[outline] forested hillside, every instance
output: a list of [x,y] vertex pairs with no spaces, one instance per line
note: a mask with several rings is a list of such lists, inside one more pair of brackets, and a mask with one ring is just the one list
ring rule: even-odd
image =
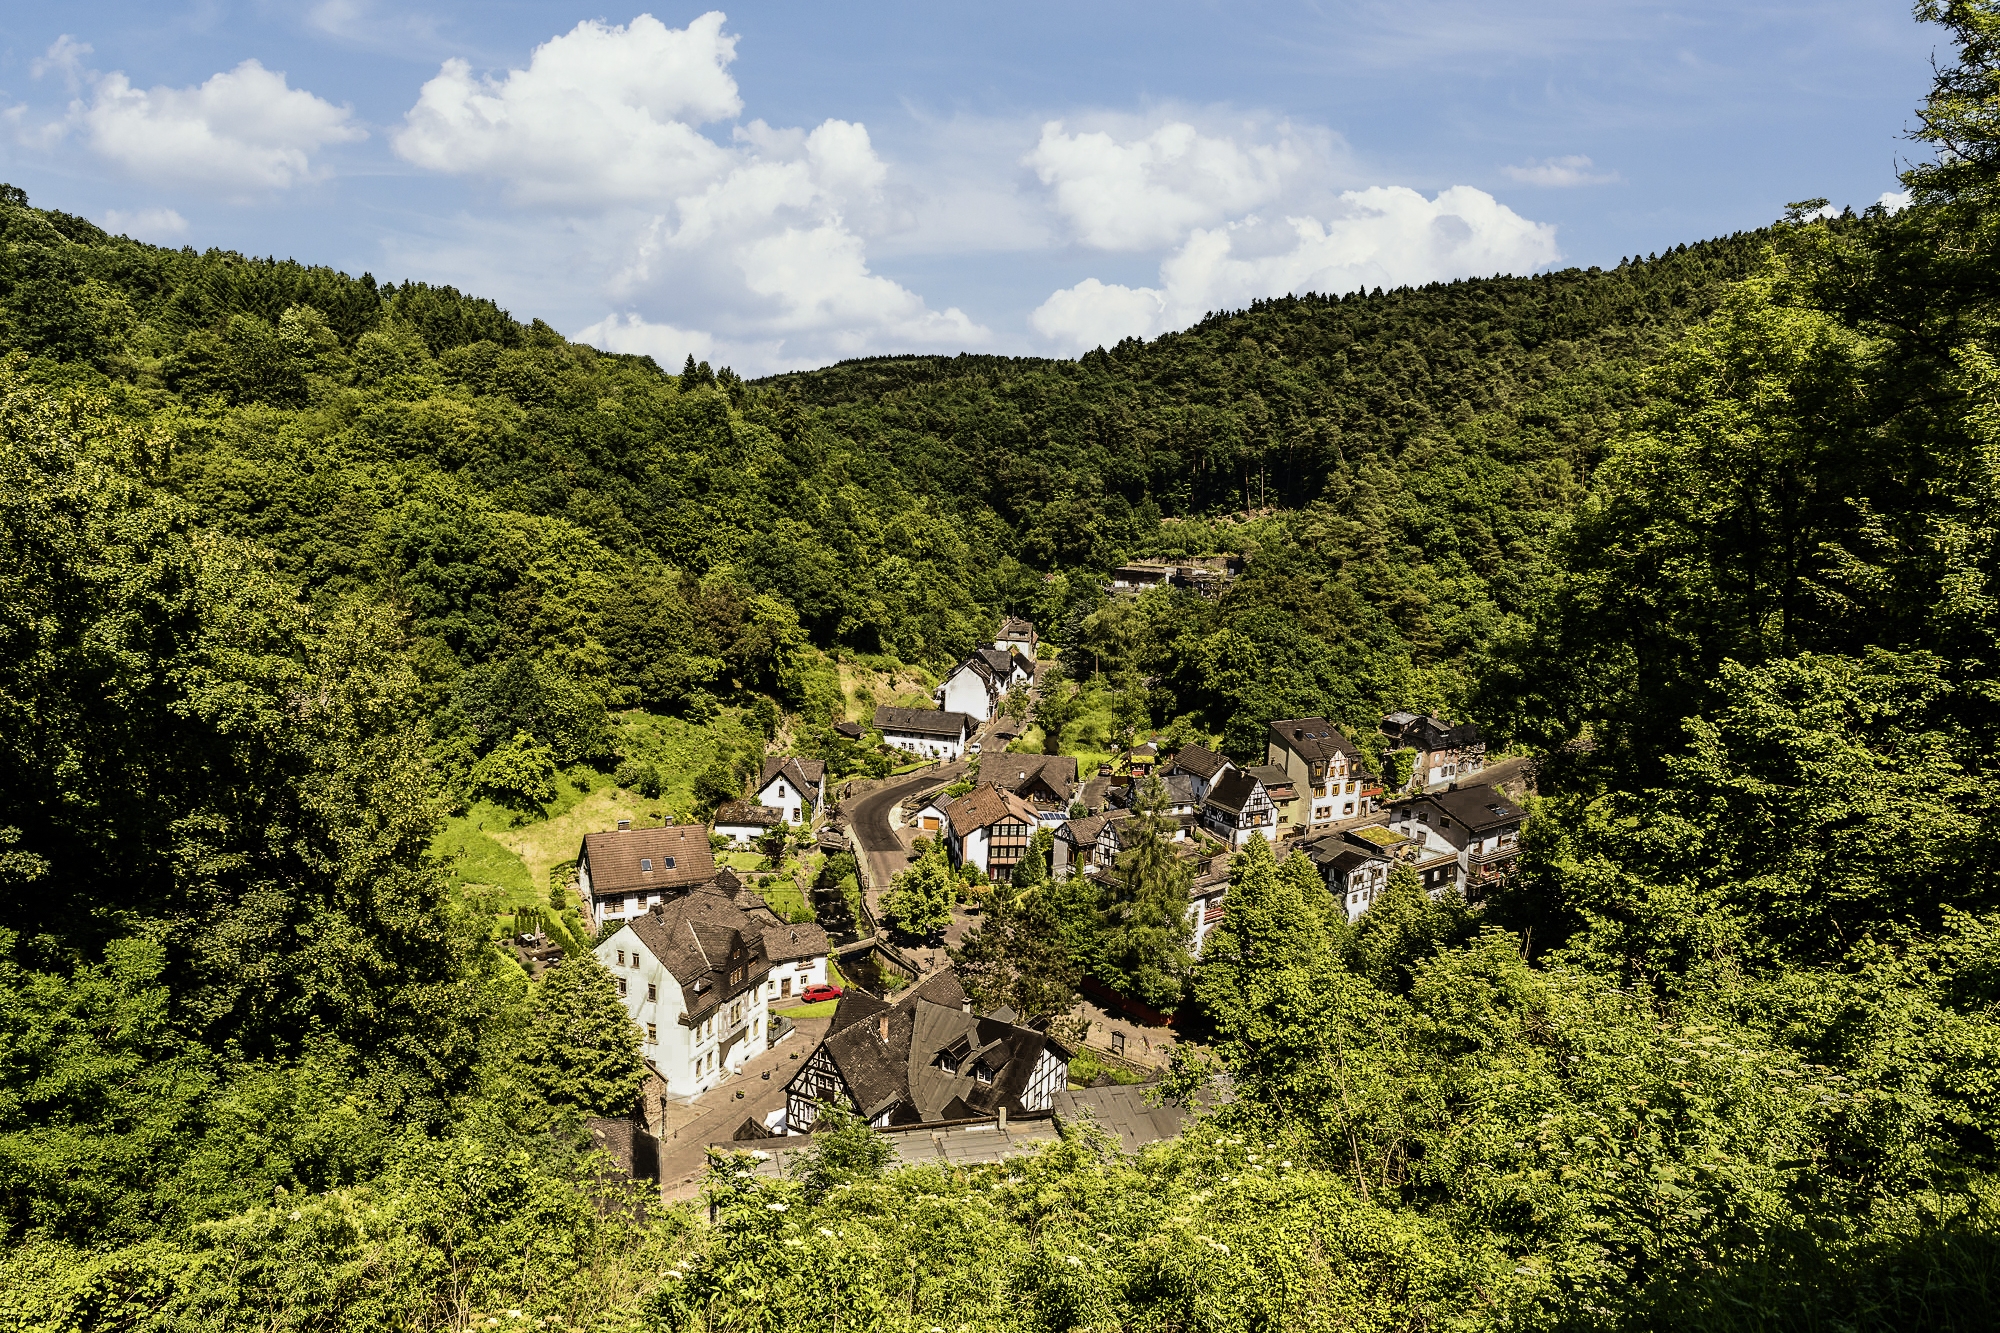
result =
[[[128,242],[18,196],[0,202],[0,1328],[4,1330],[1494,1329],[1988,1329],[2000,1308],[2000,597],[2000,5],[1925,0],[1958,47],[1920,111],[1909,208],[1830,219],[1810,200],[1771,229],[1596,272],[1275,302],[1071,363],[893,357],[766,381],[597,353],[451,290]],[[1243,754],[1271,716],[1317,708],[1358,727],[1391,703],[1466,710],[1535,757],[1540,782],[1515,883],[1480,909],[1398,883],[1353,925],[1310,863],[1255,842],[1236,859],[1225,916],[1179,986],[1177,1092],[1229,1075],[1233,1100],[1135,1161],[1088,1133],[1006,1165],[888,1171],[870,1130],[839,1126],[783,1181],[718,1160],[705,1207],[662,1206],[602,1177],[580,1124],[635,1097],[640,1048],[608,973],[579,957],[534,982],[495,949],[429,848],[445,813],[525,768],[616,763],[615,709],[822,721],[844,706],[831,654],[946,664],[1007,611],[1030,612],[1139,719],[1200,723]],[[1247,551],[1249,572],[1217,602],[1167,592],[1104,603],[1102,567],[1128,554]]]

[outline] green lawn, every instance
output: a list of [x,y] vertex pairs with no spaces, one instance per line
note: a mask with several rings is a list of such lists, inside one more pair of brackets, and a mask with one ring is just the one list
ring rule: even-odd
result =
[[829,1000],[816,1003],[786,1008],[780,1008],[774,1011],[795,1021],[800,1019],[830,1017],[838,1005],[838,1000]]

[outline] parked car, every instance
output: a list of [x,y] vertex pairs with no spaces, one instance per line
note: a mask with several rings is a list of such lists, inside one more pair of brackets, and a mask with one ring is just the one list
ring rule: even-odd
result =
[[828,984],[819,984],[806,987],[801,994],[805,1003],[817,1003],[840,998],[843,993],[842,988]]

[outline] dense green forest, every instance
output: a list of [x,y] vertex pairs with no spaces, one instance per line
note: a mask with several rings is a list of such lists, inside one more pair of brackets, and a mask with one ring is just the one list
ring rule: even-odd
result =
[[[598,353],[452,290],[131,242],[8,192],[0,207],[0,1164],[0,1328],[28,1330],[775,1329],[1983,1329],[2000,1305],[2000,804],[2000,348],[2000,5],[1924,0],[1958,47],[1918,114],[1910,207],[1830,219],[1810,200],[1769,229],[1594,271],[1278,301],[1067,362],[891,357],[763,382]],[[1302,857],[1238,856],[1225,919],[1184,978],[1179,1092],[1227,1072],[1235,1097],[1177,1141],[1127,1160],[1087,1132],[1025,1162],[890,1172],[868,1130],[838,1127],[782,1182],[717,1161],[707,1209],[659,1206],[599,1177],[580,1117],[625,1109],[637,1085],[636,1040],[603,970],[577,959],[533,983],[496,951],[429,848],[447,811],[557,764],[616,765],[617,709],[788,720],[805,736],[840,709],[839,654],[944,665],[1008,611],[1032,614],[1141,721],[1199,723],[1244,753],[1271,714],[1317,708],[1359,728],[1394,703],[1463,711],[1535,755],[1540,779],[1517,882],[1478,912],[1400,881],[1353,926]],[[1227,596],[1103,600],[1102,569],[1123,556],[1228,551],[1253,557]],[[1048,954],[1032,899],[973,961],[981,984],[1020,995]]]

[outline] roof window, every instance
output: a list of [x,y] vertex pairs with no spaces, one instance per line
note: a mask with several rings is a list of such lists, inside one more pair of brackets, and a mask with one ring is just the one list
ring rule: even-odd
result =
[[641,858],[640,865],[641,872],[651,873],[653,866],[651,858]]
[[664,868],[670,870],[675,868],[675,857],[669,856],[663,859]]

